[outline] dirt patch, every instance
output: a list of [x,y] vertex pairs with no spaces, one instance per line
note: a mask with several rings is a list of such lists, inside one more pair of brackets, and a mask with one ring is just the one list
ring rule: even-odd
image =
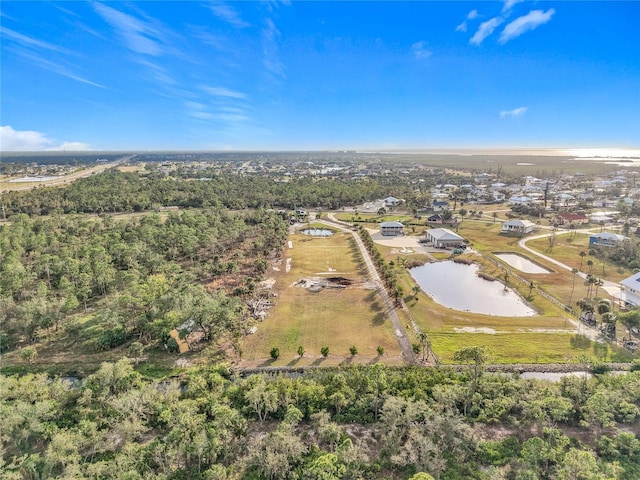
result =
[[452,330],[457,333],[479,333],[495,335],[498,332],[494,329],[486,327],[461,327],[459,328],[457,327]]

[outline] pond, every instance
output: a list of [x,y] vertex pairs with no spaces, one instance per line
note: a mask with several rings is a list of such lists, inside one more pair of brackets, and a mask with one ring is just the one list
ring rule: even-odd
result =
[[499,258],[511,266],[523,272],[527,273],[536,274],[540,274],[551,273],[551,271],[537,264],[525,257],[518,254],[512,253],[495,253],[495,256]]
[[309,229],[305,229],[300,232],[305,235],[324,237],[327,237],[333,235],[334,233],[333,231],[328,229],[311,228]]
[[411,274],[423,291],[430,295],[439,304],[458,310],[490,315],[519,317],[537,315],[536,311],[527,305],[521,297],[510,288],[505,291],[504,284],[498,281],[488,281],[477,276],[478,265],[471,265],[459,264],[452,261],[444,261],[424,265],[410,269]]

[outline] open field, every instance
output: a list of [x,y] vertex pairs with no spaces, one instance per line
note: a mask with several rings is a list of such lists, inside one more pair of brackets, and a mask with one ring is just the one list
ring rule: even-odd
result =
[[[244,338],[242,345],[244,366],[267,365],[333,365],[344,362],[372,362],[380,360],[392,364],[402,364],[400,351],[390,323],[386,318],[381,301],[364,276],[360,255],[350,234],[340,233],[325,238],[311,237],[296,233],[290,236],[293,247],[285,250],[285,259],[273,276],[276,283],[273,290],[278,296],[276,305],[269,313],[265,321],[257,324],[257,332]],[[354,282],[345,288],[325,288],[317,292],[293,284],[304,278],[324,279],[330,277],[343,277]],[[273,363],[269,357],[269,352],[274,346],[280,349],[280,358]],[[323,346],[329,347],[330,352],[327,358],[321,356],[320,351]],[[358,353],[352,360],[349,349],[353,345],[357,346]],[[297,349],[302,345],[306,352],[303,358],[298,358]],[[384,348],[384,357],[379,357],[376,350],[379,345]],[[290,271],[286,272],[286,265],[290,258]]]

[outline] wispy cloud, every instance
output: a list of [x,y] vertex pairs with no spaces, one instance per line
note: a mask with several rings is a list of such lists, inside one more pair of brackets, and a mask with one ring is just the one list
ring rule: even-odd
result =
[[250,24],[243,20],[240,16],[238,12],[231,6],[223,2],[216,1],[209,4],[208,6],[215,16],[229,24],[237,28],[244,28],[250,26]]
[[243,99],[247,98],[246,94],[238,91],[233,90],[223,87],[219,87],[203,86],[202,89],[210,95],[224,97],[234,98],[239,99]]
[[499,43],[503,44],[519,36],[528,31],[533,30],[539,26],[550,21],[555,12],[554,8],[551,8],[545,12],[541,10],[532,10],[526,15],[519,17],[506,25],[499,38]]
[[528,107],[520,107],[510,110],[504,110],[500,111],[500,118],[515,118],[523,116],[528,110]]
[[262,44],[264,57],[263,60],[263,64],[268,71],[278,77],[285,77],[285,69],[279,58],[278,47],[278,40],[280,36],[280,32],[270,18],[265,19],[265,26],[262,31]]
[[506,13],[510,11],[515,5],[524,1],[525,0],[505,0],[502,10],[502,13]]
[[503,23],[504,19],[501,17],[495,17],[482,23],[481,24],[476,32],[468,42],[475,45],[480,45],[484,40],[486,38],[493,33],[496,28]]
[[[78,67],[71,65],[61,56],[61,61],[58,62],[44,57],[43,55],[51,56],[51,52],[47,49],[43,47],[45,51],[38,52],[38,49],[26,48],[21,45],[6,47],[6,50],[11,52],[26,62],[41,69],[47,70],[70,79],[99,88],[106,88],[105,86],[85,78],[79,71]],[[65,66],[62,62],[68,63]]]
[[93,7],[100,16],[115,29],[121,39],[129,49],[137,53],[154,56],[158,56],[162,55],[164,51],[160,37],[160,31],[148,22],[119,11],[102,3],[94,3]]
[[479,17],[479,15],[478,11],[474,9],[469,12],[466,17],[465,21],[464,21],[456,27],[456,31],[465,32],[467,31],[467,20],[472,20],[478,17]]
[[0,31],[4,37],[20,44],[23,46],[33,49],[42,50],[46,50],[69,55],[73,55],[74,52],[65,48],[37,39],[27,36],[13,30],[3,27]]
[[37,131],[27,130],[16,130],[12,127],[8,125],[6,126],[0,126],[0,151],[57,151],[68,150],[72,151],[85,150],[90,150],[90,148],[86,143],[76,142],[60,141],[48,138],[45,134]]
[[419,41],[413,44],[412,44],[411,48],[412,52],[417,59],[420,60],[428,58],[432,55],[432,51],[428,49],[425,41]]

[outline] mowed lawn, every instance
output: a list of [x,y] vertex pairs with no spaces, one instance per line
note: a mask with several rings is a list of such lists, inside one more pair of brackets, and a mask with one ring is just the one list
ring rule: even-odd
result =
[[[347,233],[337,233],[330,237],[322,238],[296,234],[289,236],[293,248],[286,248],[280,270],[272,272],[276,283],[272,291],[277,294],[276,304],[264,321],[257,323],[257,333],[246,336],[242,342],[243,362],[247,365],[329,365],[344,362],[360,362],[383,361],[387,363],[401,363],[401,354],[390,323],[383,310],[382,303],[377,293],[371,290],[363,270],[360,254],[351,235]],[[302,279],[321,279],[331,277],[345,277],[354,283],[343,289],[324,288],[316,293],[297,284]],[[270,350],[275,347],[280,350],[280,358],[273,363],[270,358]],[[321,357],[321,347],[329,347],[328,358]],[[352,358],[349,350],[352,345],[357,348],[358,354]],[[297,350],[301,345],[305,351],[303,358],[298,358]],[[383,356],[379,357],[377,351],[378,345],[384,348]],[[287,259],[290,259],[290,271],[286,272]]]

